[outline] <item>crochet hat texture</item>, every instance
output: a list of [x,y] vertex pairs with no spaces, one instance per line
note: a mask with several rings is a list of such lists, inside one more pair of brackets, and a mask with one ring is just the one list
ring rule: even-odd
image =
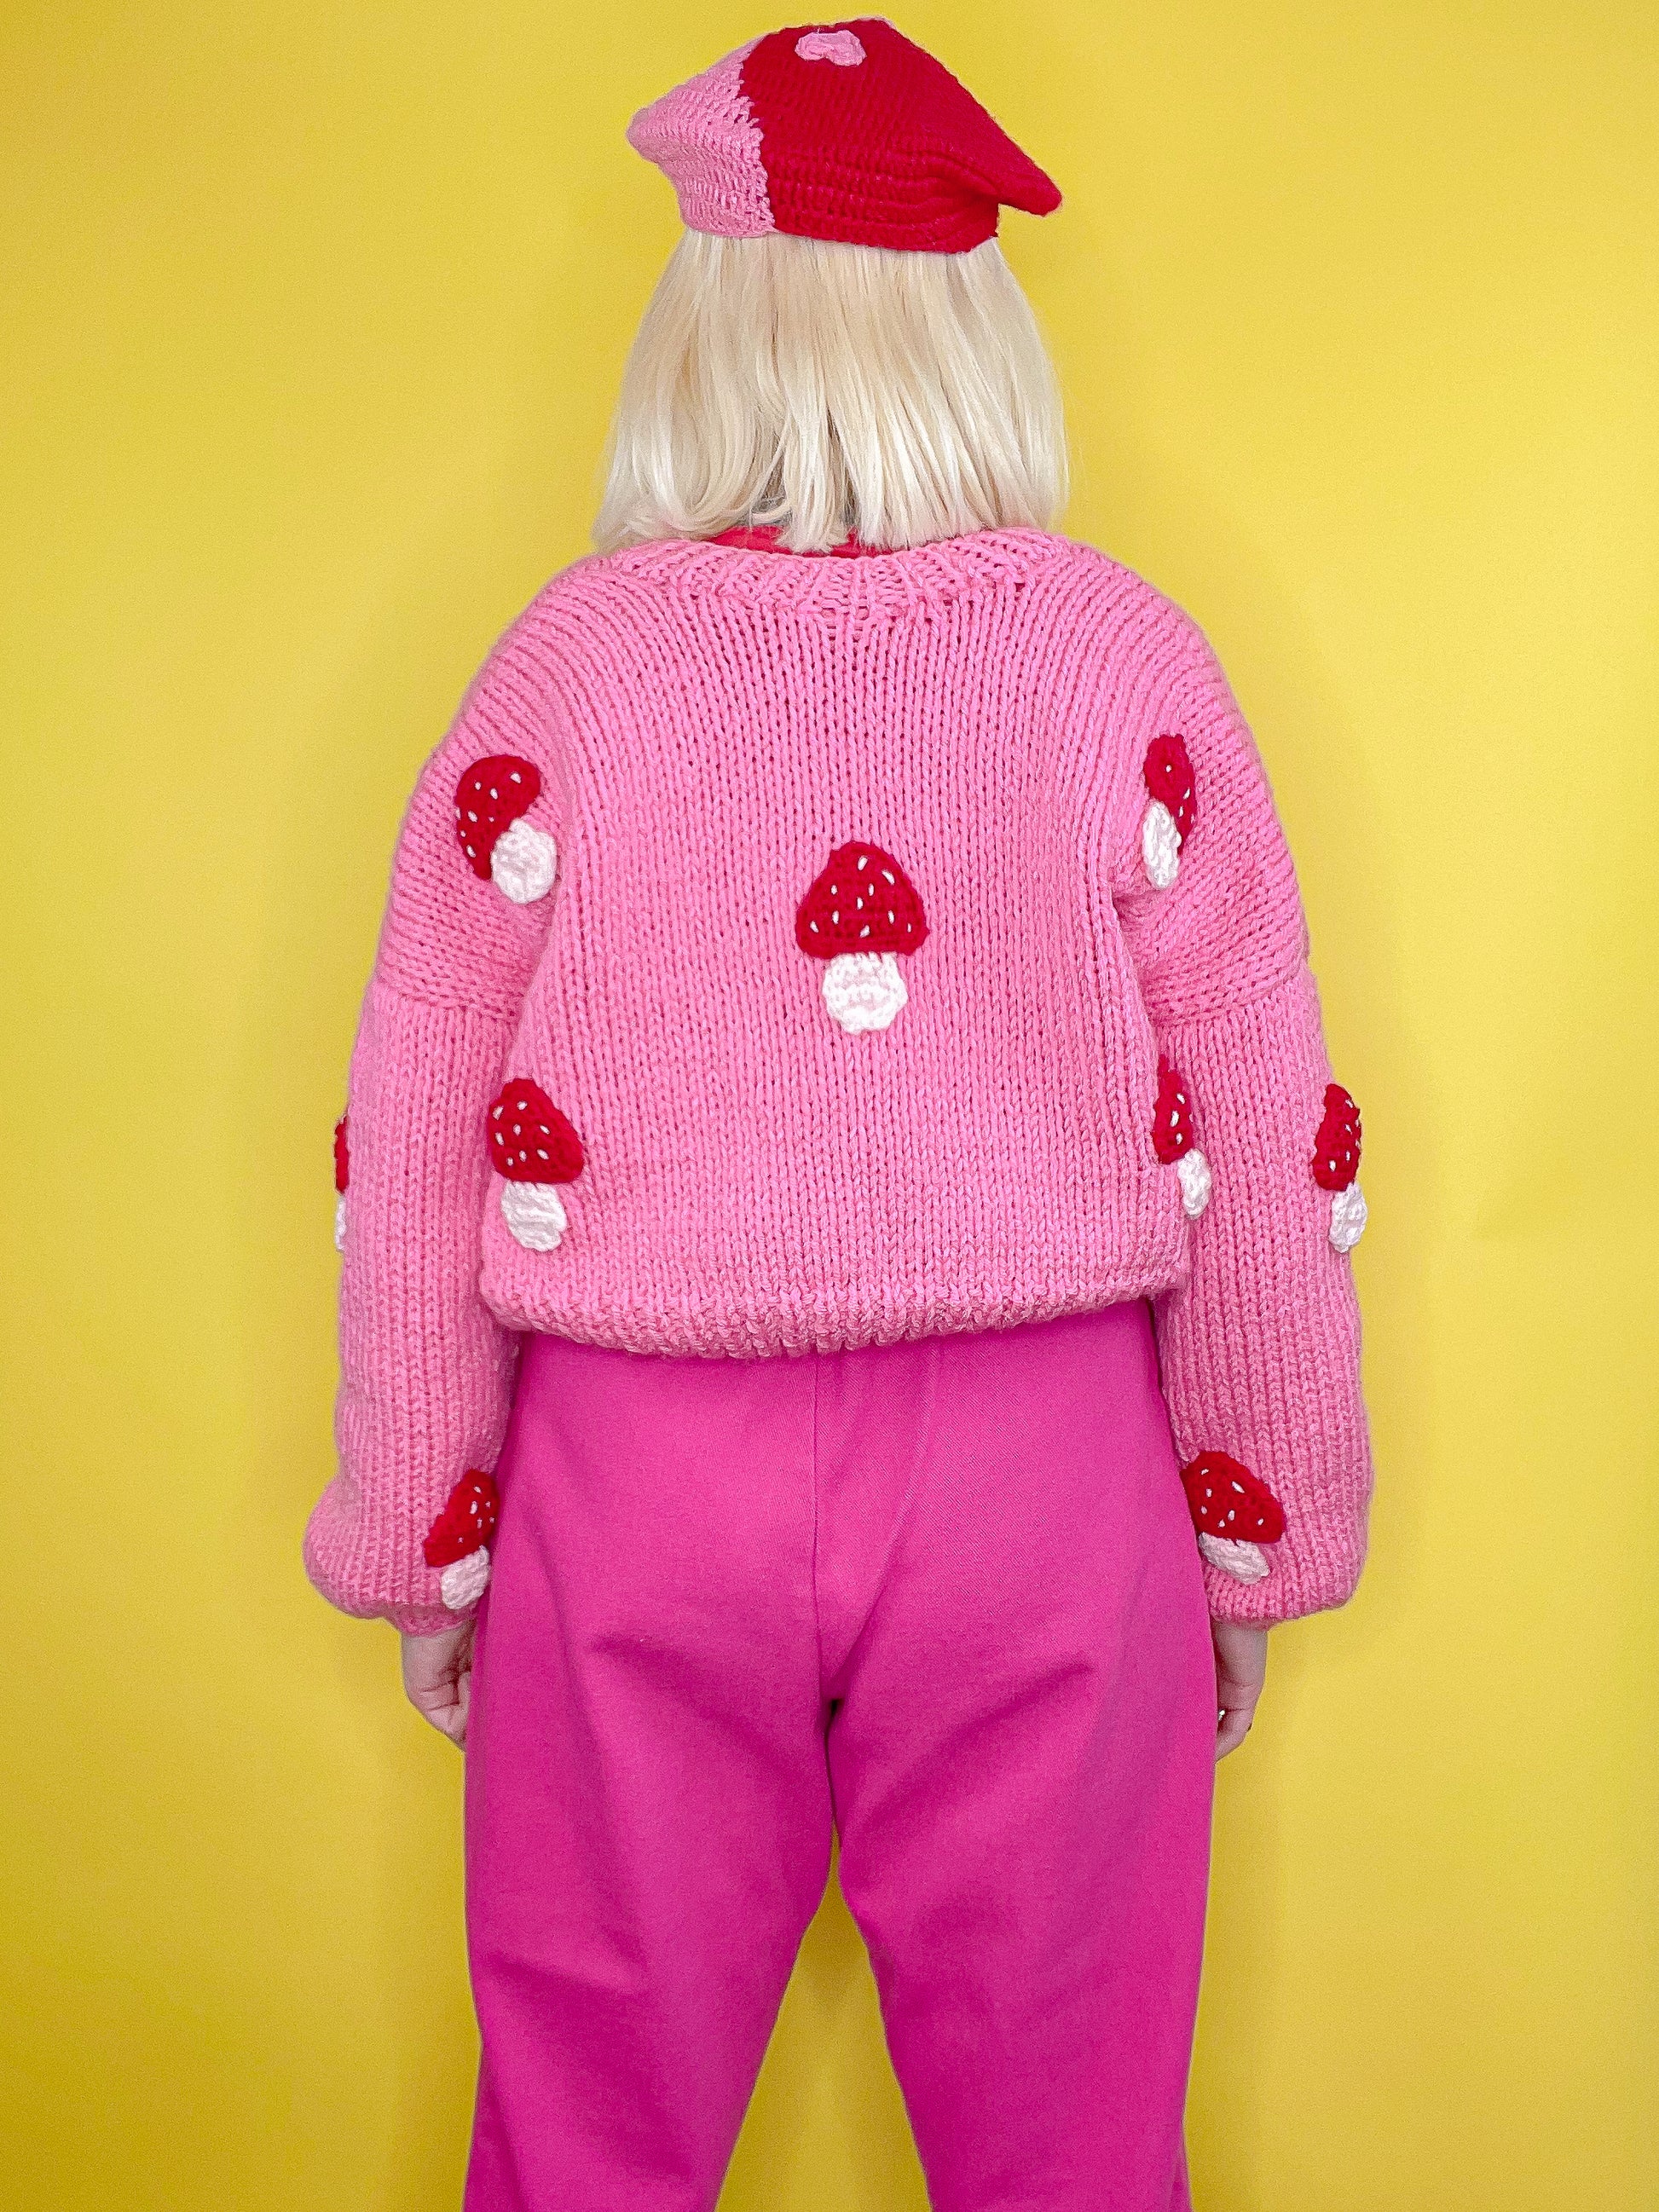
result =
[[882,18],[781,29],[752,41],[639,112],[628,127],[629,143],[671,178],[686,227],[725,236],[753,237],[775,231],[827,240],[938,253],[964,252],[995,234],[1001,204],[1043,216],[1060,205],[1060,191],[945,68]]

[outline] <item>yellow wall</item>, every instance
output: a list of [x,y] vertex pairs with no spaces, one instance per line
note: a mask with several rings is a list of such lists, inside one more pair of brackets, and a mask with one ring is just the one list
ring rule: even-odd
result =
[[[6,1697],[0,2196],[42,2212],[380,2212],[455,2203],[473,2055],[459,1927],[458,1761],[399,1702],[391,1635],[333,1618],[301,1581],[298,1531],[328,1468],[332,1355],[328,1142],[397,818],[416,769],[499,628],[584,540],[604,421],[627,337],[675,228],[668,188],[621,141],[630,107],[765,24],[747,8],[648,0],[629,4],[15,0],[0,30],[3,386],[4,944],[15,1254],[5,1267]],[[1260,731],[1301,864],[1337,1064],[1365,1108],[1373,1230],[1358,1256],[1382,1481],[1370,1578],[1347,1614],[1280,1635],[1264,1721],[1222,1779],[1212,1948],[1191,2121],[1202,2212],[1645,2212],[1659,2197],[1651,2121],[1656,2018],[1654,1147],[1659,427],[1659,20],[1644,0],[1397,0],[1394,6],[921,0],[902,18],[994,102],[1070,192],[1061,216],[1007,227],[1068,381],[1079,481],[1069,525],[1152,575],[1207,625]],[[838,1905],[811,1934],[727,2191],[726,2212],[915,2212],[923,2201],[855,1942]]]

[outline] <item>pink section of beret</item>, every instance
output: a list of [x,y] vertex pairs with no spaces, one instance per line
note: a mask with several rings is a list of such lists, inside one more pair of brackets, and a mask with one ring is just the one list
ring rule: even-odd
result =
[[663,170],[676,189],[682,221],[690,228],[731,237],[757,237],[775,228],[761,154],[761,131],[741,85],[743,63],[758,40],[753,40],[640,111],[629,124],[626,137],[635,149]]

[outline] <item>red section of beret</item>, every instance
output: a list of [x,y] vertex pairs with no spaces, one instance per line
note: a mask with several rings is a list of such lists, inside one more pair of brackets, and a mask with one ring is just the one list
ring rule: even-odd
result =
[[[1060,205],[1059,190],[945,66],[881,19],[857,19],[831,27],[799,25],[760,39],[742,64],[741,84],[761,134],[761,155],[776,229],[793,234],[904,251],[961,252],[995,234],[1000,204],[1042,216]],[[848,34],[863,48],[863,60],[850,64],[828,58],[838,34]]]

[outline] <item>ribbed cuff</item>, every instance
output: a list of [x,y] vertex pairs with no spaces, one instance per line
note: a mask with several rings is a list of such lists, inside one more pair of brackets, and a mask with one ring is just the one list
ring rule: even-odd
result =
[[455,1612],[448,1609],[414,1608],[398,1609],[386,1617],[401,1634],[421,1638],[434,1637],[449,1632],[476,1620],[477,1607],[464,1612]]
[[1365,1524],[1309,1522],[1300,1520],[1291,1535],[1273,1548],[1272,1571],[1259,1582],[1246,1583],[1204,1562],[1202,1570],[1211,1617],[1242,1626],[1270,1626],[1344,1606],[1354,1594],[1365,1559]]

